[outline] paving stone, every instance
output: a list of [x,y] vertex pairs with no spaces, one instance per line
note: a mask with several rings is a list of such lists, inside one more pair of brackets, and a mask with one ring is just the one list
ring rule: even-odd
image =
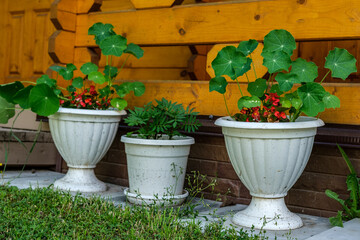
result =
[[[266,231],[266,235],[269,239],[288,240],[292,239],[303,240],[307,239],[310,240],[351,240],[360,239],[360,219],[355,219],[344,224],[345,228],[332,228],[327,218],[307,215],[303,214],[299,214],[304,223],[304,227],[288,231]],[[233,227],[237,230],[246,230],[254,234],[260,234],[264,235],[262,231],[239,227],[233,224],[231,220],[232,216],[237,212],[246,208],[246,205],[238,204],[232,206],[220,207],[222,203],[206,199],[202,202],[200,199],[196,198],[191,203],[197,205],[194,210],[199,212],[199,216],[195,220],[196,221],[204,227],[212,222],[224,219],[224,227],[227,228]],[[0,181],[0,185],[10,181],[10,185],[21,188],[36,187],[49,187],[57,179],[61,178],[65,174],[44,170],[38,171],[23,171],[19,177],[19,171],[6,171]],[[126,197],[124,194],[125,187],[107,183],[108,188],[105,192],[81,194],[86,197],[99,196],[107,200],[112,201],[115,205],[123,207],[129,205],[126,201]],[[195,221],[190,218],[181,220],[185,223]],[[73,191],[73,195],[78,194]]]
[[356,218],[345,223],[343,228],[339,227],[334,227],[328,230],[307,239],[308,240],[359,240],[360,238],[360,218]]

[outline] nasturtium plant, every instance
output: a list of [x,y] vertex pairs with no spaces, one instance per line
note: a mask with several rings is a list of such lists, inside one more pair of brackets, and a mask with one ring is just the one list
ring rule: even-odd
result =
[[[93,35],[96,43],[106,57],[106,65],[102,72],[96,64],[89,62],[83,64],[79,69],[74,64],[70,63],[65,66],[53,66],[49,67],[69,83],[65,88],[58,86],[57,79],[50,78],[48,75],[42,75],[34,82],[27,81],[25,82],[16,81],[12,83],[0,85],[0,123],[7,123],[9,119],[13,117],[15,113],[15,106],[18,105],[23,109],[29,109],[39,115],[44,116],[48,116],[57,112],[60,106],[68,108],[94,109],[103,110],[110,108],[121,110],[127,107],[127,101],[123,98],[132,91],[135,96],[141,96],[145,91],[145,87],[143,83],[139,82],[125,82],[121,84],[114,84],[115,79],[121,71],[116,67],[112,65],[112,57],[118,57],[127,54],[126,61],[130,55],[140,59],[144,52],[141,47],[133,43],[127,44],[127,39],[124,37],[115,33],[111,24],[96,23],[88,29],[88,35]],[[77,76],[83,74],[83,77]],[[79,74],[75,73],[77,70]]]
[[330,69],[322,78],[318,79],[318,66],[314,63],[301,58],[292,60],[292,55],[297,46],[294,37],[286,30],[281,29],[271,31],[265,36],[263,41],[264,45],[261,55],[263,58],[263,65],[268,69],[267,80],[262,76],[258,77],[253,83],[248,80],[247,95],[242,92],[237,78],[253,70],[255,76],[257,76],[252,61],[251,53],[257,48],[258,42],[252,39],[247,41],[240,42],[237,48],[232,46],[227,46],[220,50],[212,63],[212,67],[215,73],[215,77],[210,80],[209,87],[209,91],[216,91],[225,95],[228,84],[224,76],[227,76],[234,80],[239,87],[241,96],[237,104],[240,112],[232,116],[228,109],[225,96],[224,98],[226,109],[231,117],[235,120],[239,121],[262,122],[282,122],[295,121],[302,114],[313,117],[317,116],[327,108],[336,108],[340,107],[340,99],[323,88],[322,84],[326,76],[330,74],[335,78],[340,78],[344,80],[352,73],[357,71],[356,66],[356,59],[345,49],[336,48],[328,53],[325,63],[325,68]]

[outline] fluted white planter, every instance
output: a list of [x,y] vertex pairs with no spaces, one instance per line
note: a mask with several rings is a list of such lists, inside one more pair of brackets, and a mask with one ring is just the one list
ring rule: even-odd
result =
[[188,194],[183,188],[187,163],[191,145],[196,141],[191,137],[176,137],[172,140],[162,139],[156,140],[122,136],[121,141],[125,143],[125,150],[127,158],[127,164],[129,179],[129,188],[125,190],[128,201],[134,204],[140,205],[144,203],[161,205],[174,206],[182,204],[186,198]]
[[[261,228],[269,230],[286,230],[298,228],[303,225],[301,218],[295,214],[290,212],[285,205],[284,198],[289,190],[295,183],[302,173],[307,163],[310,156],[317,128],[325,124],[319,119],[307,117],[299,117],[296,122],[276,123],[238,122],[228,117],[218,118],[215,124],[221,126],[225,139],[226,146],[230,160],[235,171],[242,182],[249,190],[252,197],[252,201],[246,209],[235,214],[232,220],[235,224],[246,227],[250,227]],[[266,223],[264,226],[264,219]]]
[[54,183],[54,187],[65,190],[85,192],[100,192],[106,190],[106,185],[95,177],[94,170],[95,166],[104,156],[110,147],[115,137],[121,117],[127,113],[125,111],[77,109],[67,108],[60,108],[58,112],[53,115],[49,116],[49,124],[52,137],[59,152],[68,165],[69,169],[65,176]]

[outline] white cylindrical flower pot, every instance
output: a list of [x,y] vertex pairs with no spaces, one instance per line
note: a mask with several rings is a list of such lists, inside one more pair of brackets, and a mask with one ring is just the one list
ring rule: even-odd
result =
[[133,137],[122,136],[121,141],[125,143],[125,150],[127,158],[127,166],[129,178],[129,188],[124,191],[130,203],[140,205],[144,203],[171,206],[179,205],[183,203],[188,194],[183,188],[190,146],[196,141],[191,137],[175,137],[171,140],[167,140],[166,137],[157,140],[151,139],[144,139]]
[[296,122],[269,123],[249,122],[239,122],[233,120],[229,117],[218,118],[215,124],[222,127],[228,154],[233,167],[238,176],[243,183],[249,190],[252,197],[252,201],[246,209],[235,214],[232,220],[235,224],[246,227],[250,227],[261,228],[269,230],[286,230],[298,228],[303,225],[301,218],[295,214],[290,212],[285,205],[284,198],[289,190],[295,183],[302,173],[309,159],[317,129],[319,127],[324,125],[323,121],[319,119],[308,117],[299,117]]
[[65,176],[54,183],[54,187],[65,190],[84,192],[100,192],[106,190],[106,185],[95,177],[94,170],[95,166],[104,156],[110,147],[114,139],[118,129],[118,125],[121,118],[127,112],[112,110],[94,110],[82,109],[60,108],[58,112],[53,115],[49,116],[49,124],[52,137],[57,148],[60,154],[66,162],[69,168],[68,172]]

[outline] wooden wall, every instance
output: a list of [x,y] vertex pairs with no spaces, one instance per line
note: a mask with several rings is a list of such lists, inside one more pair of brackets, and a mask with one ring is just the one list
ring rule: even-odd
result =
[[[117,78],[119,82],[127,80],[142,80],[148,89],[142,97],[129,96],[131,106],[140,106],[156,98],[165,97],[193,106],[203,115],[226,115],[222,96],[215,92],[209,93],[208,88],[210,55],[214,56],[214,48],[218,48],[218,44],[234,43],[251,38],[260,40],[273,28],[283,28],[289,30],[299,42],[295,54],[322,66],[327,52],[335,47],[345,47],[358,58],[359,54],[360,27],[356,14],[360,7],[360,2],[355,0],[337,1],[315,0],[299,1],[291,0],[263,1],[259,0],[217,1],[154,1],[130,0],[122,1],[104,0],[100,6],[100,1],[90,0],[71,1],[67,0],[57,0],[52,10],[58,32],[51,37],[49,50],[54,61],[61,63],[74,62],[78,65],[88,61],[100,62],[100,66],[104,66],[104,60],[98,55],[92,37],[87,35],[87,28],[96,22],[109,22],[115,26],[115,31],[127,37],[128,41],[141,45],[145,51],[143,59],[132,58]],[[334,110],[328,110],[320,116],[327,123],[360,124],[360,105],[356,104],[360,99],[360,94],[350,94],[360,90],[359,73],[355,73],[346,82],[328,77],[324,86],[342,100],[342,108]],[[236,103],[239,96],[236,85],[231,82],[226,97],[231,103]],[[237,110],[236,104],[230,104],[230,111],[234,114]],[[121,66],[124,61],[121,57],[115,61],[117,66]],[[319,68],[320,80],[325,73],[325,69]],[[262,60],[260,56],[257,61],[261,66]],[[241,86],[246,92],[246,84]]]
[[48,68],[52,63],[48,53],[48,42],[49,38],[55,29],[50,20],[50,7],[53,0],[38,0],[34,1],[28,0],[18,0],[14,1],[8,0],[0,0],[0,29],[1,33],[0,46],[0,83],[7,83],[19,80],[25,81],[30,80],[34,81],[38,77],[47,72]]
[[[276,0],[271,1],[251,0],[225,1],[207,0],[186,0],[182,1],[164,0],[158,1],[136,0],[38,0],[1,0],[0,5],[0,28],[6,37],[0,38],[0,84],[18,80],[33,80],[47,71],[48,67],[54,62],[62,64],[73,62],[77,65],[89,61],[98,62],[100,66],[104,66],[104,61],[99,55],[91,36],[87,36],[87,28],[98,21],[114,24],[116,32],[125,35],[129,41],[141,45],[145,51],[144,56],[141,60],[130,59],[117,81],[132,80],[142,80],[146,86],[146,93],[140,98],[130,97],[131,106],[141,106],[152,99],[164,97],[195,107],[203,115],[226,115],[221,94],[208,92],[209,70],[209,57],[214,46],[218,44],[231,44],[251,38],[261,40],[266,33],[275,28],[284,28],[290,31],[298,41],[297,55],[322,65],[327,52],[335,46],[345,47],[359,59],[360,20],[359,22],[360,2],[356,0]],[[286,199],[294,211],[327,216],[341,208],[335,202],[325,197],[324,190],[328,188],[346,195],[345,177],[347,173],[345,164],[334,146],[316,144],[308,167]],[[238,179],[229,162],[220,129],[216,128],[214,132],[203,132],[195,135],[196,142],[191,151],[188,171],[199,170],[210,177],[218,176],[219,185],[215,191],[223,194],[229,187],[232,193],[227,197],[226,203],[249,203],[249,193]],[[328,111],[320,116],[328,123],[360,125],[360,82],[358,72],[344,82],[329,78],[326,79],[326,87],[341,99],[342,105],[340,109]],[[125,126],[118,132],[118,136],[109,152],[99,165],[96,171],[99,177],[110,182],[127,185],[126,160],[123,147],[118,138],[128,130]],[[229,84],[230,88],[226,96],[230,102],[236,103],[239,96],[235,85]],[[357,148],[346,148],[359,171],[360,152]],[[114,60],[119,67],[123,62],[122,58]],[[236,112],[236,104],[232,104],[230,110]],[[324,69],[319,69],[320,76],[324,75]],[[214,197],[208,192],[207,197]]]

